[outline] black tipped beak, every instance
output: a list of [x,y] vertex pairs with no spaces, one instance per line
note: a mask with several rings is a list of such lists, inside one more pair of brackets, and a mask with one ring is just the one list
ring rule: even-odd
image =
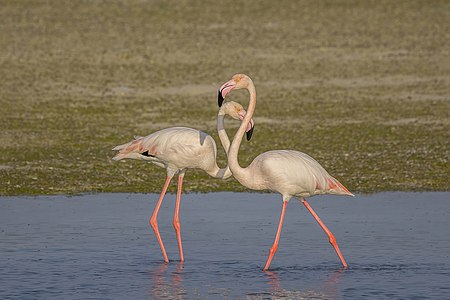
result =
[[221,107],[224,100],[224,98],[223,98],[221,90],[218,90],[218,106]]
[[246,132],[246,135],[247,141],[250,141],[251,138],[254,130],[254,125],[250,130]]

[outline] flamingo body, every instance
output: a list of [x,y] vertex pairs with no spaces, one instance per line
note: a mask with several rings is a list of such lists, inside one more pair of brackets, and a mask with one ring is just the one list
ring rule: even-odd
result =
[[[113,149],[121,151],[112,159],[119,160],[126,158],[146,160],[167,169],[168,174],[173,175],[182,170],[196,168],[201,169],[215,177],[219,169],[216,162],[217,150],[216,144],[213,138],[209,135],[199,130],[186,127],[172,127],[160,130],[145,137],[137,137],[134,141],[118,146]],[[232,174],[227,174],[228,178]]]
[[259,190],[267,189],[282,194],[284,199],[287,200],[292,197],[309,197],[315,195],[323,194],[352,195],[347,189],[334,178],[312,157],[304,153],[293,150],[273,150],[259,154],[247,168],[251,172],[252,176],[247,176],[243,177],[238,175],[236,178],[240,183],[252,189]]

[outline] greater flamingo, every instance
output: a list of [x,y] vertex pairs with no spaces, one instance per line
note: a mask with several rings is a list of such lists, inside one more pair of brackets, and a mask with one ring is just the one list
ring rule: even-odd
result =
[[247,89],[250,95],[248,110],[233,140],[228,153],[228,165],[233,175],[242,185],[255,190],[270,190],[281,194],[283,202],[281,215],[275,240],[269,254],[264,270],[268,270],[274,255],[277,251],[283,222],[288,201],[293,197],[297,197],[306,207],[328,236],[330,242],[334,248],[344,267],[347,268],[347,264],[338,246],[335,238],[308,203],[305,198],[313,195],[324,194],[346,195],[353,196],[340,182],[331,176],[316,160],[304,153],[293,150],[274,150],[263,153],[256,157],[248,167],[242,168],[238,162],[238,154],[240,145],[245,129],[252,124],[251,120],[256,106],[256,89],[251,79],[246,74],[236,74],[227,82],[220,87],[218,95],[218,103],[220,107],[227,94],[233,90]]
[[[169,184],[174,175],[178,173],[178,181],[176,201],[173,223],[176,233],[180,258],[180,261],[184,261],[182,246],[179,215],[183,178],[187,169],[199,168],[203,170],[212,177],[226,179],[232,175],[228,166],[224,168],[220,169],[216,162],[217,147],[213,138],[209,135],[201,131],[195,129],[184,127],[173,127],[160,130],[145,137],[137,137],[132,141],[112,148],[120,152],[112,159],[117,160],[128,158],[148,161],[167,170],[167,177],[158,201],[150,220],[150,224],[154,231],[162,253],[165,263],[169,261],[158,227],[157,216],[161,205]],[[217,129],[221,143],[227,153],[230,146],[230,142],[224,127],[224,116],[228,115],[235,119],[243,120],[246,113],[242,106],[235,102],[230,102],[220,108],[217,119]],[[247,139],[251,138],[252,130],[248,129]]]

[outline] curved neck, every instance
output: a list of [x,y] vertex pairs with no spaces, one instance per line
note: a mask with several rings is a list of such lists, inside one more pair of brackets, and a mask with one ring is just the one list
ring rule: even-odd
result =
[[217,129],[220,141],[226,153],[227,155],[230,147],[230,141],[225,129],[224,122],[225,114],[220,110],[218,114],[217,121]]
[[[227,155],[230,147],[230,141],[228,136],[225,130],[224,123],[224,119],[225,115],[220,109],[218,114],[217,121],[217,129],[220,141]],[[216,165],[213,171],[207,172],[210,175],[216,178],[223,179],[224,179],[228,178],[232,176],[232,174],[228,165],[224,168],[220,168],[217,166],[217,162],[216,160]]]
[[247,176],[245,175],[246,169],[239,166],[238,158],[238,154],[240,146],[242,139],[251,120],[256,106],[256,90],[254,85],[251,81],[247,89],[250,95],[249,105],[248,106],[247,112],[237,132],[234,137],[229,150],[228,155],[228,164],[234,176],[238,179]]

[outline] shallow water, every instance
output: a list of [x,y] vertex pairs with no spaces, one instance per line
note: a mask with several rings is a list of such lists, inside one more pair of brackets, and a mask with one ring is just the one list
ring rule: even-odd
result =
[[343,270],[339,260],[323,232],[302,204],[293,199],[289,202],[279,248],[268,272],[261,271],[274,238],[281,208],[280,196],[274,194],[212,193],[183,195],[181,207],[181,225],[186,263],[178,263],[178,252],[172,223],[175,195],[167,195],[159,216],[159,226],[171,263],[162,264],[162,256],[148,221],[159,195],[127,194],[99,194],[70,197],[62,196],[40,197],[0,197],[0,299],[138,299],[142,298],[189,299],[354,299],[358,298],[389,299],[397,298],[432,299],[450,298],[450,193],[386,193],[348,197],[324,196],[311,198],[309,202],[334,234],[349,265],[349,270]]

